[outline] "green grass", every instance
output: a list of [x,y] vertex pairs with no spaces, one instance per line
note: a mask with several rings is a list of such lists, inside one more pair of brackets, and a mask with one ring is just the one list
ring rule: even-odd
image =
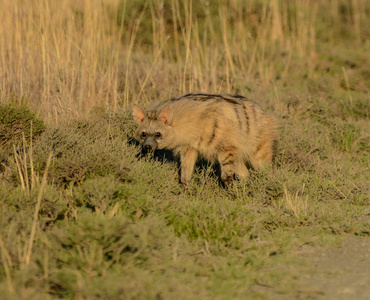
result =
[[[370,140],[369,129],[369,6],[363,1],[321,1],[307,9],[305,2],[273,2],[256,0],[248,7],[242,1],[232,0],[226,11],[220,0],[209,6],[207,2],[175,1],[109,1],[93,10],[88,5],[68,4],[62,9],[43,10],[44,5],[29,8],[16,22],[12,51],[0,43],[1,64],[7,74],[0,79],[0,294],[7,299],[269,299],[269,295],[255,287],[261,286],[288,298],[298,294],[303,298],[311,295],[296,288],[294,279],[298,274],[310,270],[293,253],[302,245],[324,246],[337,245],[344,236],[370,236],[369,161]],[[155,101],[194,91],[239,93],[256,101],[279,118],[282,126],[274,163],[262,170],[252,172],[247,183],[236,182],[227,190],[220,184],[219,167],[200,160],[187,191],[183,192],[179,183],[178,160],[166,150],[143,158],[134,135],[135,126],[126,103],[139,100],[146,106]],[[26,52],[30,57],[42,59],[42,66],[27,59]],[[44,24],[43,31],[25,25]],[[8,10],[17,15],[8,2]],[[25,63],[21,69],[17,61]],[[41,40],[43,47],[36,47]]]
[[[303,244],[326,245],[345,235],[369,236],[369,223],[361,221],[369,212],[369,200],[367,192],[368,172],[368,143],[364,120],[353,115],[357,121],[346,121],[330,108],[332,103],[316,98],[315,106],[322,117],[318,117],[309,100],[304,104],[305,112],[301,114],[289,113],[281,120],[282,132],[273,166],[253,173],[246,184],[237,182],[229,189],[221,188],[215,167],[200,163],[188,191],[183,193],[178,183],[177,161],[138,156],[140,149],[132,140],[134,125],[128,113],[106,114],[93,120],[50,126],[33,142],[31,155],[30,141],[25,141],[26,147],[19,145],[21,174],[10,152],[0,188],[1,210],[1,248],[3,267],[0,271],[1,280],[0,289],[10,298],[79,297],[92,299],[97,298],[225,298],[261,297],[250,288],[255,285],[268,285],[283,293],[289,293],[291,286],[281,287],[282,282],[289,283],[295,274],[289,268],[297,263],[289,251]],[[37,198],[41,188],[40,184],[49,152],[53,153],[46,186],[41,192],[42,196],[34,242],[29,263],[25,261]],[[27,169],[29,184],[22,188],[20,174],[26,181],[25,169]]]

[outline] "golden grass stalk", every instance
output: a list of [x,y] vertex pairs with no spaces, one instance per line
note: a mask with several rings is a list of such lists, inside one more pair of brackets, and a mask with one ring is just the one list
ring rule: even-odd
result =
[[148,72],[146,77],[141,87],[136,100],[136,104],[139,100],[141,95],[142,94],[148,80],[159,57],[162,52],[164,47],[166,44],[169,37],[167,37],[167,38],[161,46],[156,55],[151,67]]
[[14,287],[11,276],[10,269],[12,266],[12,261],[10,256],[5,246],[3,241],[0,236],[0,245],[1,253],[2,263],[6,277],[8,289],[10,293],[14,293],[15,290]]
[[129,94],[130,90],[129,83],[129,78],[131,74],[131,68],[130,70],[131,64],[131,59],[132,51],[137,34],[140,24],[142,20],[148,4],[148,1],[147,1],[139,16],[136,21],[134,21],[133,27],[131,32],[130,41],[127,49],[126,60],[126,68],[125,85],[124,104],[127,105],[129,104]]
[[299,194],[304,192],[305,184],[303,184],[302,189],[298,189],[295,194],[294,196],[290,193],[285,184],[283,187],[284,192],[285,196],[284,201],[285,199],[285,207],[298,219],[299,219],[303,216],[307,216],[308,210],[308,201],[307,197],[302,198]]
[[345,68],[343,67],[341,68],[343,73],[346,85],[351,106],[353,109],[353,100],[350,90],[350,86],[348,76]]
[[13,145],[14,156],[18,172],[19,177],[21,182],[21,186],[23,190],[26,190],[26,186],[24,177],[21,165],[21,159],[17,152],[15,145]]
[[30,236],[26,254],[25,261],[26,265],[28,265],[30,261],[31,257],[33,244],[36,231],[36,229],[38,222],[38,216],[41,204],[42,197],[43,193],[46,183],[48,172],[51,163],[52,155],[50,152],[47,162],[42,179],[37,198],[35,209],[34,216],[32,224]]
[[[27,146],[27,142],[24,133],[22,133],[22,140],[23,144],[22,149],[23,155],[21,156],[15,146],[13,145],[14,158],[21,184],[22,189],[28,193],[34,189],[35,184],[38,180],[38,175],[34,172],[33,158],[33,154],[32,131],[32,122],[31,120],[30,135],[30,145],[28,150]],[[28,173],[28,169],[30,169],[30,178]],[[29,159],[29,164],[28,162]]]

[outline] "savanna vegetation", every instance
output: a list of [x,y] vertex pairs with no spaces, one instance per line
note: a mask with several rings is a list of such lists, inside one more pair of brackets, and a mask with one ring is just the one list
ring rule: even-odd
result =
[[[82,1],[0,0],[0,295],[6,299],[223,299],[270,298],[260,287],[266,287],[278,296],[307,298],[314,296],[295,283],[296,275],[313,270],[296,257],[293,250],[305,245],[334,245],[349,236],[370,236],[369,170],[370,2],[365,0],[273,0],[207,0],[88,0]],[[281,120],[281,133],[273,165],[259,171],[252,171],[248,183],[237,182],[226,190],[219,182],[218,166],[200,160],[188,190],[183,192],[178,182],[178,160],[165,150],[153,156],[140,156],[140,148],[134,138],[135,125],[131,119],[130,104],[134,102],[146,107],[156,101],[165,100],[189,92],[200,92],[240,94],[256,101]]]

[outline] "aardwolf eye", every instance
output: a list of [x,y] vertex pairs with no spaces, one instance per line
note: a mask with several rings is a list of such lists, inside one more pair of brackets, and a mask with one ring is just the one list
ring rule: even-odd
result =
[[160,138],[161,137],[161,133],[160,132],[156,132],[158,133],[155,133],[154,137],[156,138]]
[[142,138],[144,138],[148,135],[147,134],[146,132],[142,132],[141,135]]

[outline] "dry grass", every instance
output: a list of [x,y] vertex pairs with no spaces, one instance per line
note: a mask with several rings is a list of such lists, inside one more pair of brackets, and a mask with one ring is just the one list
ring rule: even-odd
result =
[[[10,1],[1,0],[0,53],[0,78],[1,102],[12,100],[29,103],[33,109],[39,111],[49,122],[57,122],[61,119],[86,115],[101,107],[111,107],[115,110],[134,101],[152,101],[158,97],[165,98],[191,91],[242,93],[252,83],[268,87],[272,84],[283,85],[291,79],[292,71],[297,67],[305,70],[307,79],[313,77],[318,64],[318,37],[329,40],[332,45],[338,43],[342,37],[339,33],[345,29],[351,32],[352,42],[360,45],[365,42],[366,14],[368,7],[365,0],[341,1],[271,1],[257,0],[246,2],[237,0],[229,1],[227,6],[218,1],[211,4],[206,1],[193,2],[189,0],[135,1],[136,5],[126,0],[84,1],[62,1],[32,0],[25,2],[20,0]],[[331,28],[320,28],[318,18],[324,18]],[[329,12],[323,15],[320,11],[325,10]],[[294,60],[299,65],[291,65]]]

